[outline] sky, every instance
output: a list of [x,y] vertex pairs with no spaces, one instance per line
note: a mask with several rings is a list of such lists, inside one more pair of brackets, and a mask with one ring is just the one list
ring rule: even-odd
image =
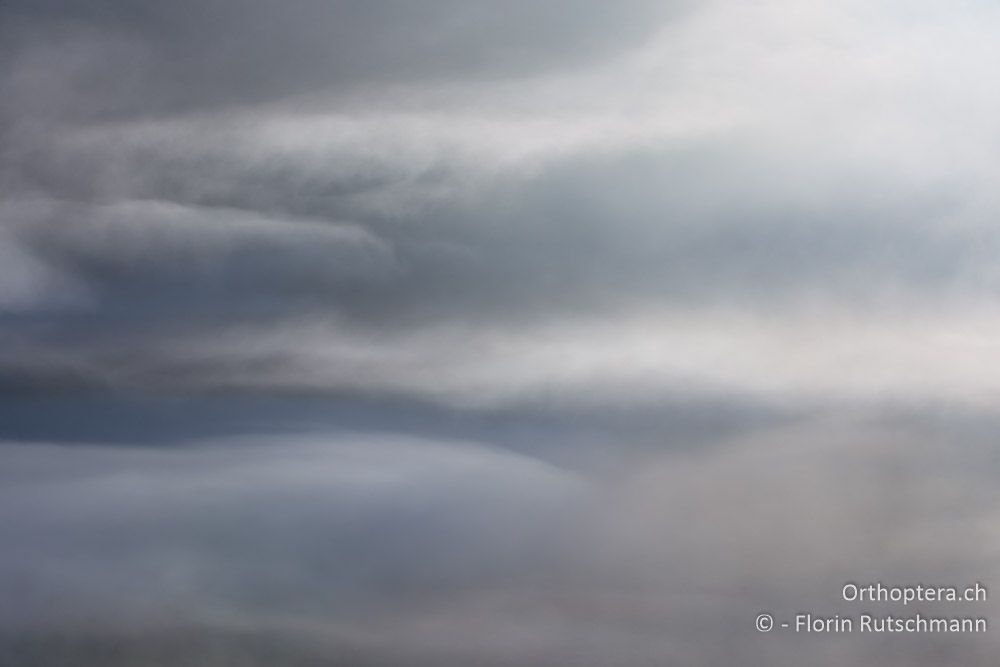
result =
[[[6,0],[0,4],[0,666],[298,666],[303,665],[545,667],[723,666],[993,666],[999,645],[989,636],[865,637],[756,632],[756,613],[858,613],[839,598],[844,582],[991,584],[1000,576],[1000,363],[1000,149],[1000,7],[983,0],[619,0],[257,0]],[[996,602],[937,611],[990,617]]]

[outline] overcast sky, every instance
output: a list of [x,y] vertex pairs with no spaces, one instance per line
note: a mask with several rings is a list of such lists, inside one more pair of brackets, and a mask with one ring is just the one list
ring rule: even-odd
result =
[[992,438],[1000,424],[1000,78],[1000,6],[981,0],[754,0],[538,0],[180,0],[0,1],[0,665],[380,665],[814,667],[993,665],[999,646],[985,637],[879,639],[761,636],[752,627],[758,610],[835,612],[844,581],[987,583],[1000,571],[1000,456]]

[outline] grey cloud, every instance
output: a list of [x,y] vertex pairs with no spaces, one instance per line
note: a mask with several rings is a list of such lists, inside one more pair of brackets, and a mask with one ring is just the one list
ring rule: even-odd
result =
[[324,291],[332,288],[388,280],[397,270],[392,246],[352,222],[274,219],[263,215],[223,209],[185,207],[158,201],[132,201],[103,206],[27,206],[5,211],[24,244],[39,257],[73,275],[86,277],[86,283],[106,294],[124,288],[126,297],[140,290],[157,297],[157,306],[169,307],[169,301],[184,298],[189,305],[204,289],[212,290],[217,308],[239,299]]
[[[577,155],[547,164],[530,180],[508,172],[480,174],[472,156],[452,155],[431,140],[419,157],[370,148],[380,142],[376,125],[358,128],[370,146],[359,153],[359,138],[331,145],[336,154],[317,155],[263,149],[246,155],[230,146],[252,139],[252,131],[215,139],[212,125],[112,149],[114,134],[84,149],[72,165],[98,164],[94,174],[81,177],[82,169],[66,169],[47,186],[86,198],[160,199],[187,207],[239,208],[255,215],[337,221],[350,219],[392,245],[404,271],[355,298],[341,290],[330,294],[334,305],[359,316],[502,317],[543,313],[553,308],[601,311],[633,298],[688,303],[790,301],[814,297],[880,306],[881,299],[902,293],[947,294],[970,290],[991,295],[997,288],[989,268],[997,240],[988,224],[962,200],[960,190],[947,184],[931,189],[840,160],[812,162],[807,153],[767,169],[777,149],[764,142],[710,140],[670,144],[597,156]],[[111,264],[119,250],[112,245],[102,251]],[[59,175],[58,165],[48,164],[40,171]],[[94,209],[112,214],[114,206]]]
[[[47,262],[45,269],[78,277],[82,293],[96,288],[96,314],[142,311],[121,285],[139,285],[152,311],[183,296],[217,303],[260,303],[258,288],[281,285],[281,297],[243,315],[270,318],[276,310],[345,315],[351,323],[376,327],[418,327],[442,321],[504,322],[511,326],[564,315],[617,316],[637,304],[796,308],[818,302],[879,310],[887,303],[966,297],[991,298],[998,282],[991,268],[996,240],[987,219],[964,196],[969,186],[949,180],[933,166],[898,173],[802,130],[812,107],[800,108],[803,118],[777,108],[774,120],[750,117],[715,134],[665,139],[651,129],[648,142],[627,137],[646,130],[638,121],[597,149],[584,142],[564,150],[537,148],[539,156],[502,160],[492,153],[512,136],[540,133],[524,116],[571,124],[576,116],[557,93],[530,100],[518,103],[518,88],[495,85],[490,110],[462,98],[462,91],[491,89],[490,82],[466,80],[450,95],[435,94],[431,85],[376,99],[325,101],[312,110],[259,106],[239,112],[145,122],[110,117],[85,129],[62,126],[20,132],[9,142],[4,181],[13,198],[31,196],[86,203],[54,206],[47,227],[35,235],[33,251]],[[241,215],[275,220],[350,221],[392,248],[395,272],[373,267],[380,280],[358,282],[354,266],[370,258],[317,245],[306,249],[276,231],[238,259],[221,260],[214,271],[170,271],[177,243],[160,245],[149,231],[147,263],[130,262],[124,238],[138,239],[150,226],[114,224],[118,236],[107,243],[78,243],[104,215],[119,221],[136,200],[154,200],[203,217],[209,237],[227,216]],[[649,105],[677,103],[628,86],[609,87],[608,73],[547,81],[571,101],[606,92]],[[846,108],[855,91],[847,85],[831,101],[845,112],[836,132],[880,128],[882,108]],[[110,24],[134,27],[135,39],[155,41],[150,14],[90,9]],[[670,83],[678,90],[702,90],[687,68],[714,57],[688,45]],[[212,31],[214,25],[171,14],[158,24],[165,34]],[[363,35],[368,13],[391,12],[388,4],[349,10]],[[725,104],[733,92],[721,84],[707,95],[710,103]],[[51,10],[20,10],[23,21],[63,15]],[[764,105],[755,94],[733,98],[734,107]],[[499,117],[509,132],[496,141],[487,135]],[[616,64],[636,78],[648,74],[630,61]],[[221,22],[233,9],[222,2],[211,10]],[[913,121],[902,108],[890,108],[906,127]],[[785,83],[751,71],[769,86]],[[192,316],[189,329],[212,326]],[[772,126],[792,120],[785,136]],[[193,244],[205,240],[192,229]],[[905,144],[893,156],[915,149]],[[306,18],[291,11],[289,22]],[[588,96],[587,85],[603,86]]]
[[[796,664],[806,656],[817,665],[935,664],[934,651],[944,651],[967,665],[988,664],[991,640],[935,638],[873,643],[846,636],[803,642],[756,635],[751,620],[761,606],[779,610],[810,608],[849,613],[837,596],[845,580],[894,577],[973,581],[995,577],[995,564],[967,544],[993,548],[989,528],[998,510],[990,495],[997,472],[989,446],[969,445],[957,457],[954,440],[929,438],[907,428],[888,430],[828,420],[731,439],[715,450],[659,458],[624,473],[572,475],[528,459],[472,445],[382,438],[244,441],[160,450],[5,445],[3,537],[16,546],[3,554],[2,584],[19,599],[16,618],[25,631],[3,643],[8,655],[36,651],[43,665],[67,642],[149,652],[151,660],[198,661],[211,649],[198,641],[174,655],[169,636],[188,633],[251,661],[272,649],[329,658],[352,654],[375,662],[406,654],[419,664],[557,664],[573,657],[585,664],[631,665],[676,660],[722,665],[738,654],[745,665]],[[52,561],[55,553],[72,554],[72,560]],[[78,600],[89,612],[77,617]]]
[[[4,542],[5,588],[18,587],[17,573],[30,572],[32,593],[25,599],[8,589],[20,602],[5,613],[5,626],[84,622],[101,599],[111,606],[104,613],[158,613],[158,609],[194,605],[210,615],[217,608],[242,612],[262,606],[272,612],[314,609],[346,618],[378,603],[380,597],[445,595],[467,580],[486,581],[515,574],[525,556],[545,547],[540,539],[562,507],[581,491],[575,477],[532,459],[467,443],[436,443],[403,438],[315,437],[255,443],[251,440],[169,450],[90,447],[4,446]],[[522,507],[510,503],[511,492],[523,499]],[[61,598],[57,607],[47,606],[53,594]]]
[[[301,184],[321,178],[328,162],[290,158],[292,175],[263,171],[247,182],[234,154],[189,178],[224,185],[223,206],[180,196],[180,202],[127,200],[113,204],[9,205],[6,214],[29,256],[50,272],[78,280],[77,291],[91,296],[90,307],[54,316],[46,326],[31,318],[8,323],[14,353],[5,364],[10,377],[38,378],[44,386],[63,373],[68,382],[119,387],[386,392],[433,400],[515,398],[503,378],[543,346],[563,320],[595,329],[620,320],[623,336],[637,309],[684,313],[711,321],[713,308],[759,315],[764,307],[796,335],[798,312],[821,304],[881,317],[897,330],[908,313],[957,299],[987,299],[997,289],[991,260],[997,241],[987,223],[965,209],[950,190],[925,192],[874,175],[865,182],[841,165],[819,165],[808,178],[788,170],[760,173],[752,165],[769,154],[766,144],[734,147],[704,142],[672,149],[552,162],[530,180],[502,174],[485,185],[450,176],[468,195],[412,206],[406,214],[389,215],[341,193],[322,205],[301,195]],[[511,360],[491,378],[467,381],[470,366],[505,355]],[[610,368],[595,356],[588,385]],[[547,358],[557,387],[559,351]],[[330,186],[353,170],[341,165]],[[812,182],[811,188],[790,188],[797,178]],[[721,388],[694,385],[688,390],[712,392]],[[395,188],[392,182],[371,187],[376,192]],[[402,188],[422,187],[407,176]]]
[[997,643],[989,638],[909,637],[903,642],[757,635],[751,623],[759,609],[845,611],[836,594],[845,579],[996,583],[997,459],[993,445],[1000,371],[991,365],[999,333],[994,127],[1000,95],[985,64],[995,62],[997,13],[982,3],[932,9],[929,3],[783,2],[749,3],[571,2],[60,2],[15,0],[0,7],[0,437],[0,665],[297,665],[817,665],[994,665]]
[[224,0],[207,3],[96,2],[92,3],[34,2],[5,3],[5,56],[13,72],[4,87],[17,95],[14,103],[36,112],[89,117],[168,109],[190,110],[226,104],[264,102],[288,95],[415,80],[510,76],[590,61],[625,48],[646,35],[676,8],[674,3],[631,0],[610,5],[593,1],[583,6],[559,0],[511,5],[490,0],[470,2],[443,0],[418,4],[393,0],[371,2],[306,0],[294,3],[262,2],[249,5]]
[[64,306],[78,305],[87,301],[86,288],[74,277],[60,270],[33,253],[22,243],[16,240],[16,235],[10,230],[0,228],[0,279],[0,312],[4,313],[43,308],[47,305]]

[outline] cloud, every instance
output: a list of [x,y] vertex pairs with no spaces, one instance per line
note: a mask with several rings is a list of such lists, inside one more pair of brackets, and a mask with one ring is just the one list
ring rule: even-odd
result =
[[[557,0],[511,8],[494,2],[438,0],[418,6],[393,0],[370,3],[307,0],[292,7],[276,2],[256,3],[252,8],[226,0],[209,4],[186,2],[163,6],[147,3],[92,2],[85,7],[65,2],[19,2],[6,5],[8,54],[14,56],[19,75],[7,81],[22,106],[78,116],[199,109],[208,106],[260,103],[296,94],[311,94],[414,80],[427,81],[529,75],[540,70],[578,65],[615,52],[639,40],[675,10],[675,4],[628,0],[611,7],[594,1],[582,6]],[[73,63],[62,62],[59,56],[68,51],[77,57]]]
[[53,306],[79,306],[87,301],[86,289],[70,276],[47,263],[33,253],[23,244],[11,238],[13,234],[0,227],[0,300],[0,312],[7,313]]
[[883,665],[994,664],[995,641],[939,637],[873,644],[835,638],[804,642],[757,636],[750,623],[760,608],[837,610],[836,592],[846,579],[987,581],[996,574],[996,466],[990,453],[1000,376],[988,365],[999,333],[996,212],[997,10],[979,2],[649,2],[296,2],[14,2],[0,7],[0,440],[0,664],[55,664],[662,665]]
[[749,620],[762,606],[788,613],[804,605],[847,613],[837,597],[845,579],[934,577],[937,582],[988,581],[995,569],[985,554],[997,547],[992,528],[998,510],[990,495],[997,471],[990,464],[988,439],[956,453],[955,440],[928,438],[911,429],[819,421],[732,439],[710,451],[659,456],[619,473],[575,473],[481,444],[392,437],[311,436],[190,443],[172,449],[4,444],[3,533],[5,544],[0,583],[17,603],[4,623],[20,633],[4,645],[51,655],[67,644],[125,646],[160,660],[177,650],[174,635],[194,637],[176,659],[201,660],[212,645],[256,659],[272,650],[310,653],[325,658],[354,654],[376,661],[407,654],[418,663],[554,664],[576,654],[586,664],[634,664],[656,659],[692,659],[711,665],[738,648],[746,664],[792,663],[806,654],[819,665],[868,665],[875,651],[888,650],[903,664],[925,664],[930,646],[947,647],[969,665],[983,664],[990,642],[914,638],[882,648],[870,643],[817,638],[815,642],[758,641]]
[[[5,212],[25,244],[53,264],[76,276],[85,276],[106,295],[126,286],[126,291],[135,291],[137,283],[149,282],[151,293],[161,298],[162,306],[171,291],[192,286],[216,286],[218,300],[260,297],[270,291],[299,293],[313,289],[321,291],[339,283],[354,284],[387,279],[395,270],[392,248],[375,235],[350,222],[283,219],[237,210],[189,207],[159,201],[126,201],[102,206],[45,205],[13,206]],[[68,229],[64,221],[73,220]]]
[[[516,570],[523,557],[545,547],[536,543],[557,515],[584,487],[574,476],[539,461],[472,443],[439,443],[387,436],[311,437],[193,443],[174,450],[5,444],[3,532],[11,547],[3,557],[4,586],[17,586],[17,573],[29,572],[35,592],[4,619],[5,625],[59,622],[86,623],[97,603],[108,613],[153,613],[193,604],[209,615],[216,609],[259,608],[274,612],[312,607],[342,616],[383,596],[444,594],[464,581],[495,578]],[[55,607],[45,601],[55,594],[60,598]],[[509,502],[512,491],[524,505]]]

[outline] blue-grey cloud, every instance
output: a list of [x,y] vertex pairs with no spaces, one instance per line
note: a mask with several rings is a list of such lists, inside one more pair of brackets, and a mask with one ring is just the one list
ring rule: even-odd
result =
[[662,665],[987,665],[996,653],[990,640],[788,642],[752,632],[759,608],[805,608],[833,598],[844,578],[987,580],[995,576],[996,458],[991,447],[1000,374],[990,363],[1000,334],[995,129],[1000,93],[992,75],[1000,13],[983,3],[769,1],[756,3],[620,2],[188,2],[14,0],[0,5],[0,616],[0,664]]
[[[847,613],[836,597],[844,577],[879,578],[889,571],[907,580],[930,572],[951,582],[991,578],[996,564],[964,545],[996,546],[989,530],[998,510],[990,495],[997,473],[987,443],[971,444],[957,457],[953,440],[932,441],[915,432],[816,423],[730,440],[726,447],[683,457],[656,458],[623,475],[581,474],[475,443],[378,436],[329,435],[189,443],[172,449],[5,443],[1,531],[6,545],[0,563],[6,655],[32,651],[45,665],[69,645],[115,647],[170,664],[209,659],[214,644],[224,660],[261,660],[273,650],[333,659],[356,653],[363,662],[408,654],[418,663],[459,664],[471,658],[497,664],[554,663],[585,651],[582,663],[625,665],[686,657],[711,665],[738,651],[746,664],[792,663],[806,655],[820,665],[862,665],[884,650],[921,665],[928,650],[947,650],[968,665],[984,664],[993,642],[979,638],[914,638],[892,646],[819,638],[810,643],[758,640],[750,622],[760,606],[792,610],[805,603]],[[171,636],[199,637],[182,649]]]

